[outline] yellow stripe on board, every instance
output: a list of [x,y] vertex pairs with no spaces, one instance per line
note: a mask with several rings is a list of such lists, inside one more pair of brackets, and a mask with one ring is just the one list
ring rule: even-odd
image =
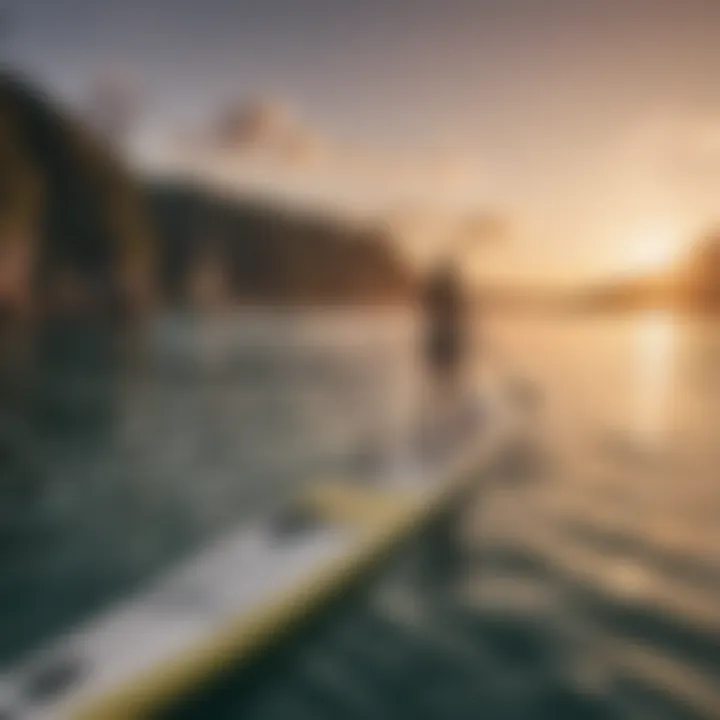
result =
[[394,493],[388,497],[384,507],[380,494],[376,491],[365,493],[326,486],[310,498],[331,521],[335,513],[339,522],[367,525],[370,530],[365,540],[359,539],[357,548],[341,558],[330,562],[313,576],[280,598],[251,613],[244,613],[208,640],[141,677],[70,714],[77,720],[137,720],[148,717],[171,700],[215,675],[232,664],[241,664],[266,645],[268,641],[289,630],[340,589],[357,578],[408,532],[409,527],[419,519],[423,508],[408,496],[402,504]]
[[320,484],[309,489],[306,501],[311,508],[317,512],[321,518],[332,524],[345,525],[365,529],[385,523],[400,515],[418,502],[417,493],[399,490],[395,491],[379,488],[368,488],[347,484],[332,483],[330,484]]
[[149,717],[185,693],[190,692],[228,667],[240,665],[296,625],[381,560],[404,539],[416,532],[437,512],[462,493],[483,472],[496,444],[487,438],[475,452],[473,463],[450,477],[438,478],[435,492],[424,495],[407,491],[336,484],[323,484],[310,488],[301,499],[331,525],[351,527],[359,531],[357,547],[338,559],[330,561],[324,567],[281,597],[250,613],[243,613],[208,640],[127,684],[76,710],[70,716],[75,720],[141,720]]

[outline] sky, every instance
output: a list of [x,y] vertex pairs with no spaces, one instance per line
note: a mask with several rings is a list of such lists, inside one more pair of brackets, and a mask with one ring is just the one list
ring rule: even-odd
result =
[[[426,250],[445,241],[449,219],[490,211],[508,218],[509,237],[483,250],[475,263],[487,274],[545,279],[570,278],[645,268],[664,262],[700,231],[720,220],[720,45],[720,1],[707,0],[207,0],[5,0],[6,31],[0,36],[0,56],[68,104],[80,107],[104,78],[121,76],[137,98],[131,143],[139,162],[149,167],[171,162],[242,185],[250,185],[343,208],[399,218],[411,249]],[[228,115],[236,119],[236,133],[221,132]]]

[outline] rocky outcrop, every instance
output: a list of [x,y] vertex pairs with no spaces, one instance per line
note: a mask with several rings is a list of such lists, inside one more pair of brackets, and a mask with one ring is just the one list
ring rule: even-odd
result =
[[45,317],[59,315],[85,315],[114,316],[148,302],[152,285],[152,237],[143,216],[142,201],[134,182],[99,140],[94,139],[83,125],[60,112],[50,100],[14,76],[0,75],[0,305],[6,314]]

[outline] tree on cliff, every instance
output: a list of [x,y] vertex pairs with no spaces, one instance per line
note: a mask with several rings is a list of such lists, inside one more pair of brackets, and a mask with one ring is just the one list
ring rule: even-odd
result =
[[16,77],[6,73],[0,76],[0,259],[0,299],[21,311],[31,311],[44,315],[60,312],[90,312],[106,316],[120,308],[126,308],[147,296],[150,290],[153,247],[134,182],[105,148],[82,125],[63,114],[44,96]]

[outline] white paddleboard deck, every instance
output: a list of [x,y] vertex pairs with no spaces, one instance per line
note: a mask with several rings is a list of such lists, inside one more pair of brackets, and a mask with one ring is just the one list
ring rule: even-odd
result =
[[230,661],[258,650],[297,615],[311,610],[344,584],[392,543],[419,525],[425,513],[453,495],[469,473],[481,471],[509,431],[501,408],[483,399],[485,419],[448,458],[404,463],[404,471],[373,487],[338,485],[310,494],[320,521],[297,528],[279,528],[274,517],[240,528],[157,581],[152,587],[60,638],[0,678],[0,720],[49,720],[68,717],[100,719],[142,717],[149,708]]
[[175,655],[187,651],[223,628],[228,621],[240,614],[249,613],[288,591],[317,567],[346,553],[354,542],[353,532],[340,529],[323,529],[283,543],[272,536],[267,525],[241,529],[162,580],[153,588],[64,637],[2,680],[0,686],[0,717],[36,720],[63,717],[85,701],[111,691],[134,676],[142,674]]

